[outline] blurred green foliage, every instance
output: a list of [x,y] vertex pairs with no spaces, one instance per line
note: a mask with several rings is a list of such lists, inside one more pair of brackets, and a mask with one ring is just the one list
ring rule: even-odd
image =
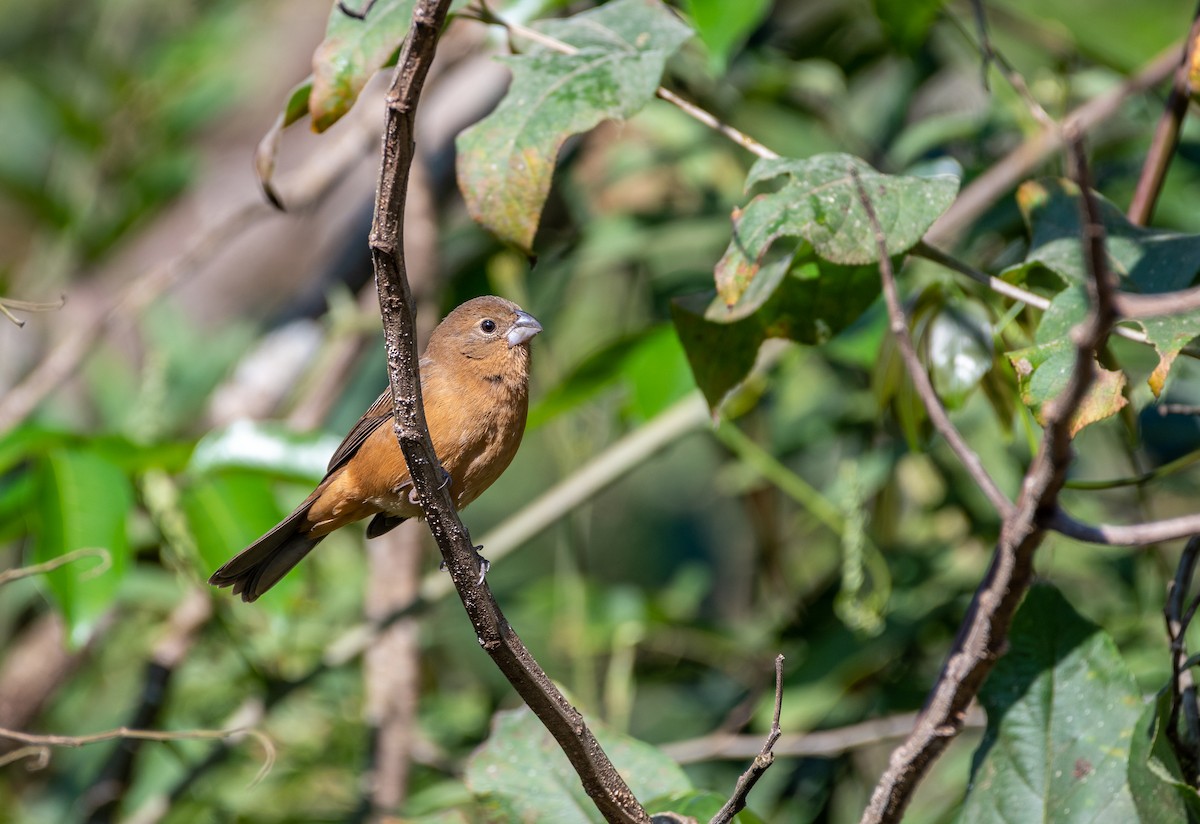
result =
[[[715,297],[714,267],[731,244],[733,209],[747,207],[753,156],[641,89],[627,122],[588,133],[558,156],[550,204],[522,239],[539,254],[533,269],[454,207],[439,212],[440,308],[486,291],[504,292],[540,318],[529,433],[511,469],[465,516],[477,538],[699,387],[725,415],[713,431],[692,429],[495,565],[487,578],[524,641],[585,714],[668,776],[638,787],[646,803],[707,816],[731,789],[746,759],[705,760],[677,769],[652,747],[732,727],[764,735],[771,718],[771,660],[786,655],[783,730],[793,734],[919,709],[989,559],[1000,521],[929,424],[886,332],[875,267],[822,258],[794,221],[749,255],[756,270],[731,306]],[[78,735],[127,723],[143,689],[144,667],[175,608],[222,562],[298,502],[322,467],[321,450],[372,401],[385,381],[381,353],[372,350],[318,437],[267,426],[206,431],[202,410],[248,346],[267,331],[255,306],[215,334],[159,306],[139,323],[150,356],[137,363],[111,342],[92,353],[73,399],[0,436],[0,557],[11,567],[102,544],[114,556],[107,571],[90,577],[91,560],[3,586],[0,638],[17,640],[40,615],[61,611],[87,657],[44,707],[35,729]],[[240,4],[118,1],[86,5],[0,2],[0,212],[20,230],[0,228],[15,269],[42,265],[67,289],[189,184],[198,140],[239,102],[237,47],[274,31]],[[1039,126],[993,65],[985,79],[970,5],[849,0],[743,5],[693,0],[681,5],[700,34],[667,61],[663,81],[784,156],[785,164],[842,151],[890,176],[954,167],[969,185]],[[360,533],[336,534],[256,606],[213,595],[215,614],[172,675],[157,727],[223,728],[256,706],[278,751],[274,769],[253,785],[263,755],[255,744],[185,741],[141,745],[121,811],[128,816],[167,798],[164,822],[350,820],[364,815],[362,776],[371,758],[359,659],[333,660],[329,650],[362,620],[366,563]],[[1007,272],[1055,303],[1044,315],[926,261],[909,261],[900,276],[922,355],[962,430],[1004,490],[1015,495],[1038,436],[1035,408],[1060,385],[1051,379],[1033,395],[1004,355],[1060,344],[1071,262],[1043,255],[1075,200],[1055,181],[1056,202],[1044,221],[1011,194],[997,201],[958,244],[957,254],[988,273]],[[441,599],[420,610],[418,758],[403,815],[435,822],[511,815],[540,791],[500,800],[478,780],[487,765],[528,767],[547,780],[554,756],[518,705],[507,683],[482,653],[457,603]],[[1163,687],[1171,667],[1160,612],[1176,553],[1170,548],[1096,548],[1051,536],[1038,556],[1038,573],[1063,593],[1012,640],[1025,653],[1043,625],[1088,637],[1075,650],[1134,701]],[[1118,83],[1188,31],[1189,5],[1004,1],[986,7],[994,44],[1028,80],[1030,92],[1055,117]],[[1200,446],[1198,429],[1155,414],[1149,378],[1192,332],[1166,328],[1158,350],[1114,338],[1103,366],[1129,375],[1104,415],[1078,434],[1075,478],[1116,478],[1141,473]],[[889,750],[887,740],[843,754],[780,758],[755,789],[745,821],[856,821]],[[0,807],[15,821],[76,820],[114,745],[55,751],[47,769],[1,768]],[[1128,201],[1161,101],[1137,95],[1088,136],[1098,187],[1114,205]],[[1194,471],[1133,487],[1065,493],[1068,510],[1087,520],[1128,521],[1192,511],[1198,490]],[[978,733],[967,732],[938,764],[910,808],[910,821],[947,822],[988,801],[980,784],[965,793]],[[1189,123],[1157,211],[1156,239],[1191,239],[1200,205],[1195,129]],[[1200,402],[1196,364],[1174,357],[1158,383],[1166,398]],[[1133,765],[1128,782],[1140,811],[1170,783]],[[916,215],[897,251],[908,248],[951,201],[948,194]],[[1162,249],[1129,230],[1114,258],[1145,261]],[[1160,735],[1132,743],[1135,756],[1165,764]],[[391,53],[386,34],[372,29],[376,50],[349,86]],[[1190,250],[1168,261],[1185,284],[1200,266]],[[993,692],[990,707],[1020,714],[1029,707]],[[1046,678],[1061,675],[1053,655],[1028,665]],[[356,28],[332,12],[331,37]],[[1154,809],[1181,809],[1183,793]],[[567,772],[557,788],[579,794]]]

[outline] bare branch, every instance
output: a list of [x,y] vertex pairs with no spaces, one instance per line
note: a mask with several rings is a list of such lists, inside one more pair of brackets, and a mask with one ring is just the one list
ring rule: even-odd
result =
[[85,735],[76,736],[31,734],[0,727],[0,737],[36,747],[52,747],[75,748],[91,744],[121,739],[134,739],[152,741],[207,740],[222,740],[239,739],[247,736],[255,738],[264,749],[264,762],[251,784],[258,783],[269,773],[275,762],[276,753],[274,744],[266,734],[256,729],[244,728],[225,730],[194,730],[172,731],[149,730],[120,727],[111,730]]
[[414,7],[411,23],[386,100],[387,106],[379,186],[370,243],[385,334],[389,378],[394,404],[394,429],[414,482],[426,520],[482,646],[558,742],[580,776],[585,789],[608,821],[649,822],[648,816],[606,756],[580,714],[554,686],[513,631],[479,573],[479,559],[439,474],[439,464],[430,439],[421,397],[412,296],[404,258],[403,221],[406,188],[414,151],[413,135],[416,108],[450,2],[446,0],[419,0]]
[[1089,186],[1089,175],[1077,131],[1066,135],[1073,174],[1083,192],[1084,255],[1091,275],[1089,286],[1091,306],[1086,318],[1071,333],[1076,346],[1075,362],[1065,388],[1046,408],[1042,443],[1024,479],[1017,504],[1004,520],[997,548],[985,577],[977,589],[954,644],[911,734],[892,754],[888,768],[878,782],[861,820],[862,824],[899,821],[917,785],[930,766],[962,728],[966,711],[1005,647],[1013,615],[1031,583],[1033,556],[1045,537],[1044,518],[1055,509],[1071,458],[1071,420],[1093,381],[1096,351],[1106,338],[1116,316],[1112,300],[1113,284],[1103,253],[1104,232]]
[[1178,63],[1178,46],[1173,46],[1155,58],[1117,87],[1088,101],[1071,112],[1064,121],[1063,129],[1045,128],[1030,137],[964,188],[948,211],[942,215],[925,236],[925,241],[935,246],[950,246],[956,238],[998,200],[1012,190],[1057,151],[1063,147],[1063,130],[1072,129],[1081,134],[1116,114],[1126,99],[1157,84],[1170,75]]
[[1192,58],[1200,33],[1200,6],[1198,6],[1174,76],[1171,89],[1148,152],[1127,214],[1130,221],[1137,225],[1146,225],[1150,220],[1168,170],[1178,144],[1180,131],[1191,98],[1190,69]]
[[775,760],[773,749],[781,734],[780,722],[783,688],[783,668],[784,657],[781,653],[775,657],[776,689],[772,724],[766,740],[750,766],[739,778],[732,796],[713,817],[708,824],[726,824],[745,807],[748,795],[758,781]]
[[1141,294],[1120,292],[1115,295],[1116,310],[1121,317],[1131,319],[1138,318],[1167,316],[1185,314],[1200,309],[1200,286],[1176,291],[1150,294]]
[[991,504],[1002,517],[1007,517],[1013,508],[1012,503],[996,484],[977,455],[970,447],[949,418],[916,351],[909,328],[909,322],[900,301],[892,265],[887,250],[887,242],[873,205],[855,167],[850,165],[849,171],[855,182],[860,201],[866,211],[874,233],[879,255],[879,266],[891,331],[915,389],[923,404],[934,426],[947,442]]
[[7,298],[0,298],[0,313],[18,327],[24,327],[25,321],[21,320],[14,315],[12,311],[39,312],[52,311],[62,308],[66,303],[64,295],[58,302],[36,302]]
[[35,575],[47,573],[84,558],[95,557],[100,559],[100,563],[83,573],[87,577],[94,577],[106,571],[111,567],[112,559],[111,553],[106,549],[97,547],[88,547],[79,549],[42,563],[7,570],[0,572],[0,586],[19,579]]
[[1193,514],[1162,520],[1130,525],[1088,524],[1075,519],[1061,509],[1055,509],[1045,526],[1070,538],[1096,544],[1122,546],[1140,546],[1183,538],[1200,533],[1200,514]]
[[[897,738],[903,738],[911,732],[917,719],[917,713],[905,713],[865,721],[843,727],[800,734],[783,734],[776,743],[773,751],[777,757],[823,757],[836,756],[858,749],[875,746]],[[761,750],[761,736],[718,732],[696,738],[665,744],[658,747],[667,755],[680,764],[694,763],[710,760],[751,758]],[[983,712],[974,706],[964,720],[964,727],[975,728],[984,726]]]

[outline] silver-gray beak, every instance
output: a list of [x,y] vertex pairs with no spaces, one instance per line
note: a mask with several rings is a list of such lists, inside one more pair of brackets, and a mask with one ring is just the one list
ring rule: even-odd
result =
[[523,311],[516,312],[517,318],[513,325],[508,332],[506,338],[510,349],[528,341],[543,330],[541,324],[531,315]]

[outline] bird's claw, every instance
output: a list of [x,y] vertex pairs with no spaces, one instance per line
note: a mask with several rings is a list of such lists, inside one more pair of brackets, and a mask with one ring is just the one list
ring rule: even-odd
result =
[[483,546],[480,545],[472,547],[479,561],[480,569],[479,577],[476,586],[481,586],[483,583],[487,574],[490,569],[491,563],[481,553]]
[[[438,490],[444,489],[452,483],[452,475],[443,467],[439,466],[440,480]],[[410,486],[407,495],[408,502],[416,507],[420,505],[419,494],[415,486]],[[406,482],[407,485],[412,482]]]
[[[476,586],[482,585],[489,570],[490,570],[491,562],[481,555],[482,545],[472,547],[479,561],[480,569],[480,574]],[[439,570],[445,570],[447,565],[444,558],[439,564]]]

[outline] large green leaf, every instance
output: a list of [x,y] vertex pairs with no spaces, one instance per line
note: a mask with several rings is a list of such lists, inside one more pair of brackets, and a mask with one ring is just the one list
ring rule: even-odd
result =
[[42,563],[83,548],[105,549],[111,556],[111,565],[99,575],[89,571],[90,564],[68,564],[44,575],[51,594],[68,622],[70,643],[78,645],[86,641],[96,621],[111,605],[126,568],[129,549],[126,526],[133,499],[132,484],[120,467],[95,453],[84,450],[54,449],[44,456],[39,467],[37,492],[39,526],[34,553],[35,562]]
[[[578,776],[557,744],[538,719],[526,708],[496,714],[490,738],[470,757],[465,770],[465,781],[470,791],[481,797],[490,821],[540,821],[569,824],[605,821],[585,791]],[[636,797],[644,799],[689,791],[691,785],[679,765],[650,745],[597,726],[591,726],[598,741]]]
[[457,177],[472,217],[504,240],[527,252],[531,248],[560,147],[569,136],[589,130],[604,120],[629,118],[654,96],[667,59],[693,32],[658,0],[619,0],[567,19],[539,22],[538,30],[577,49],[574,54],[565,54],[534,43],[526,54],[502,58],[512,69],[512,80],[507,95],[490,115],[460,134],[457,143]]
[[784,177],[783,185],[773,193],[759,195],[733,214],[733,238],[714,270],[718,293],[727,304],[734,305],[753,282],[774,242],[783,236],[807,239],[820,257],[837,264],[854,265],[876,262],[879,256],[875,237],[850,170],[856,170],[871,200],[886,239],[889,256],[902,254],[916,244],[932,224],[952,203],[958,191],[959,179],[951,174],[928,177],[889,176],[879,173],[862,160],[847,154],[833,153],[801,160],[785,158],[759,160],[751,170],[745,186]]
[[[311,88],[308,105],[314,130],[321,132],[333,124],[351,108],[365,84],[389,59],[399,46],[410,25],[413,0],[376,0],[363,21],[345,14],[333,3],[324,39],[314,52]],[[295,89],[290,96],[285,118],[294,109]],[[355,0],[346,0],[349,7],[356,8]],[[362,0],[363,7],[369,4]]]
[[[1008,352],[1007,356],[1016,372],[1022,401],[1032,410],[1039,422],[1044,422],[1045,406],[1065,389],[1075,364],[1076,348],[1070,337],[1070,330],[1084,318],[1088,308],[1086,291],[1081,284],[1063,290],[1053,300],[1044,314],[1036,334],[1034,346]],[[1071,422],[1071,435],[1075,434],[1087,425],[1114,415],[1128,403],[1123,390],[1127,381],[1124,372],[1108,370],[1095,363],[1095,378]]]
[[1162,690],[1155,701],[1144,710],[1135,727],[1129,755],[1128,778],[1131,793],[1143,824],[1174,824],[1178,822],[1200,820],[1200,794],[1182,778],[1182,771],[1165,732],[1170,714],[1171,700],[1169,690]]
[[965,824],[1112,822],[1136,822],[1138,817],[1126,778],[1126,765],[1142,702],[1136,683],[1109,636],[1077,614],[1056,589],[1045,585],[1033,587],[1013,620],[1009,651],[1001,659],[979,695],[988,716],[988,728],[975,758],[969,790],[959,820]]
[[[1129,222],[1115,205],[1096,195],[1106,235],[1106,248],[1109,267],[1117,275],[1121,289],[1130,292],[1152,294],[1184,289],[1193,284],[1200,269],[1200,235],[1190,235],[1137,226]],[[1003,276],[1015,280],[1027,276],[1034,267],[1043,267],[1055,273],[1068,284],[1083,284],[1089,276],[1082,253],[1079,187],[1067,180],[1040,180],[1024,183],[1018,191],[1017,200],[1031,233],[1030,249],[1025,261],[1006,270]],[[1191,313],[1138,320],[1161,360],[1148,381],[1156,396],[1162,393],[1169,371],[1180,350],[1200,333],[1200,310]]]
[[202,560],[213,570],[272,527],[282,515],[275,499],[268,476],[249,472],[226,471],[204,475],[194,480],[184,488],[181,503]]
[[672,303],[672,317],[697,383],[715,412],[729,393],[744,380],[754,363],[761,343],[770,337],[786,338],[808,345],[822,344],[858,319],[877,297],[880,286],[878,271],[874,266],[844,266],[817,260],[810,255],[796,261],[780,260],[765,267],[757,281],[732,308],[720,299],[683,298]]

